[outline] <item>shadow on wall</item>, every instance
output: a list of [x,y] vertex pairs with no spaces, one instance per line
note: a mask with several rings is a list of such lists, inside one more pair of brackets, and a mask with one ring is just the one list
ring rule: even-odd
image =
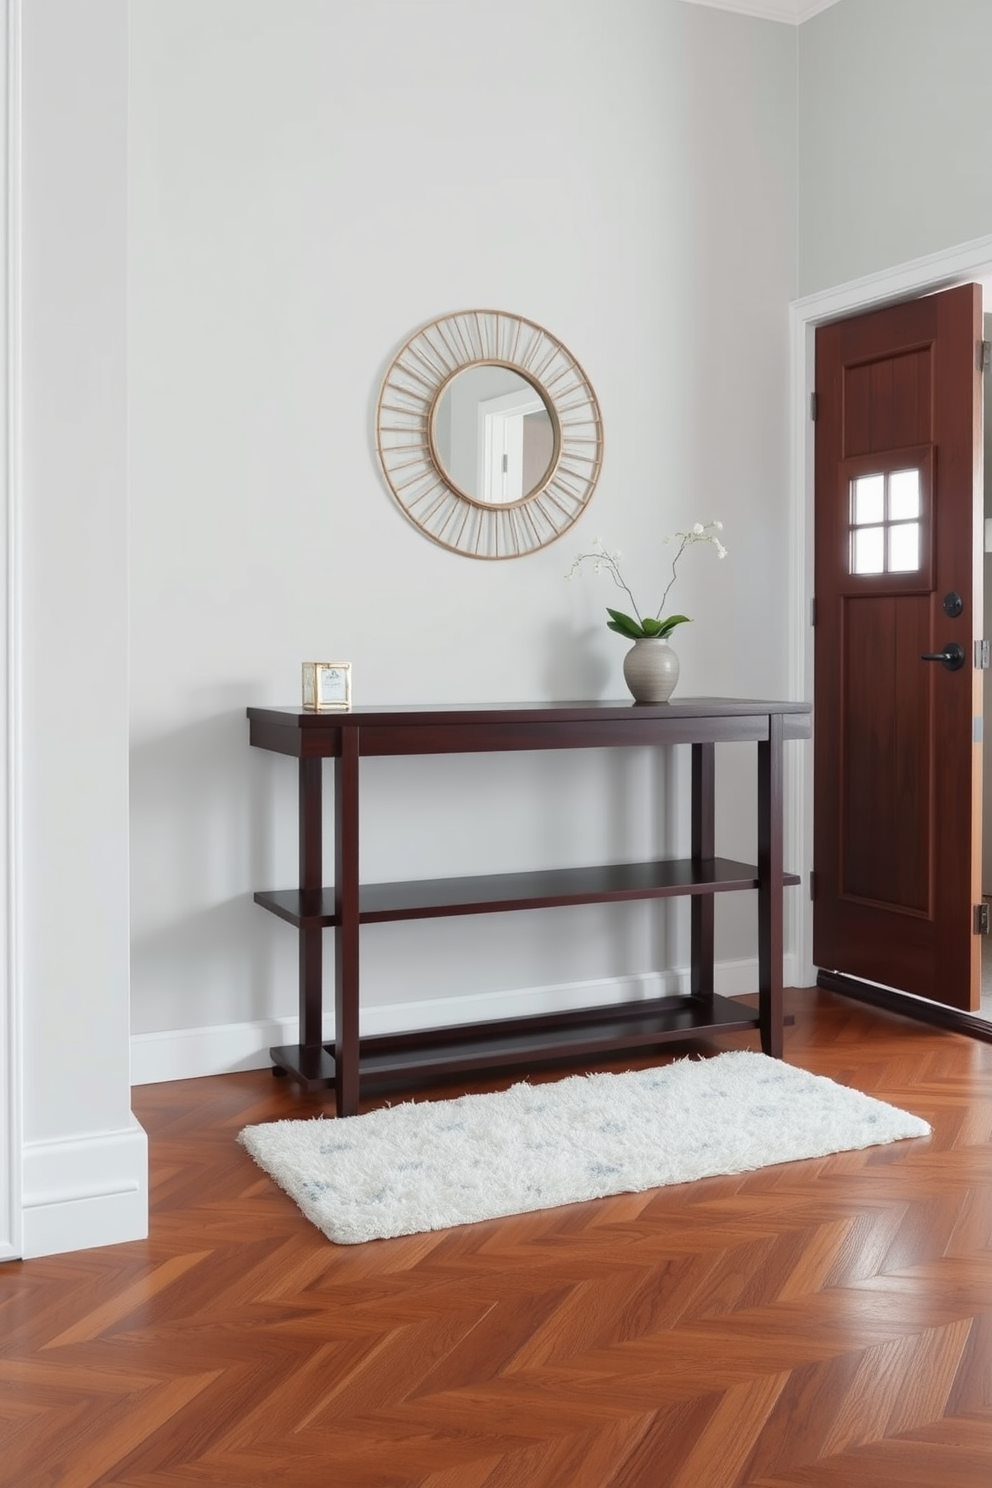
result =
[[[286,965],[275,965],[279,949],[264,929],[251,896],[278,850],[278,834],[295,832],[295,775],[291,770],[275,779],[258,768],[257,752],[249,749],[244,705],[133,745],[131,753],[131,919],[132,1031],[137,1033],[232,1022],[294,1012],[295,1008],[294,961],[287,936]],[[286,1007],[272,1008],[272,988],[286,988]],[[250,685],[238,693],[250,696]]]
[[[145,1034],[294,1017],[297,1003],[297,936],[252,903],[254,889],[294,883],[298,872],[296,760],[250,748],[242,698],[253,688],[239,689],[239,706],[133,745],[131,760],[132,844],[132,1032]],[[370,879],[499,871],[675,852],[684,808],[667,752],[619,751],[572,751],[491,757],[459,756],[367,761],[363,773],[363,866]],[[363,945],[366,1005],[389,1005],[445,995],[524,990],[668,968],[677,957],[675,902],[598,911],[541,911],[532,916],[472,917],[470,922],[384,926]],[[332,790],[325,784],[325,866],[331,876]],[[573,672],[581,696],[599,659],[587,657]]]
[[566,621],[551,621],[543,629],[540,641],[546,653],[542,680],[545,697],[561,700],[609,698],[615,696],[630,701],[621,683],[617,686],[618,669],[613,668],[600,651],[602,630],[590,627],[579,633]]

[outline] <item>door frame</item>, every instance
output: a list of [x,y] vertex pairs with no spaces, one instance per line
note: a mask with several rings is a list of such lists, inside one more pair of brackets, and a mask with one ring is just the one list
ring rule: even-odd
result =
[[[789,640],[789,696],[800,699],[812,697],[814,672],[811,604],[813,596],[814,424],[810,414],[811,394],[815,389],[815,330],[825,322],[884,307],[888,304],[992,276],[992,238],[991,234],[793,301],[790,306],[790,386],[792,390],[790,457],[792,483],[788,588]],[[800,865],[804,884],[808,884],[813,860],[813,785],[815,765],[812,748],[802,751],[801,765],[787,775],[786,818],[791,823],[786,846],[787,860]],[[807,890],[794,908],[793,938],[800,986],[813,986],[818,971],[812,960],[812,903]]]
[[[483,501],[492,502],[495,446],[501,446],[501,457],[505,458],[507,435],[506,425],[510,419],[521,421],[526,414],[547,411],[546,405],[535,387],[523,389],[480,400],[477,409],[477,444],[479,463],[476,489]],[[512,437],[518,436],[522,447],[522,427]]]

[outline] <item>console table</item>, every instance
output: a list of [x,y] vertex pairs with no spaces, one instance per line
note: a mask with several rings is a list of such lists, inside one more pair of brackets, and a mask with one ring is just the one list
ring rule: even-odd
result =
[[[779,1058],[782,1052],[783,885],[800,881],[784,871],[782,841],[782,742],[811,736],[809,704],[729,699],[687,699],[657,705],[622,702],[576,702],[466,706],[357,707],[345,713],[318,713],[289,708],[248,707],[251,745],[297,758],[299,801],[299,887],[254,893],[255,902],[295,927],[299,934],[299,1043],[269,1050],[275,1069],[311,1090],[333,1085],[339,1117],[357,1113],[361,1090],[437,1075],[572,1058],[594,1058],[700,1034],[758,1028],[763,1052]],[[679,745],[692,745],[691,856],[682,859],[378,884],[359,882],[359,768],[362,757]],[[359,928],[387,921],[691,895],[691,991],[629,1004],[359,1039]],[[715,745],[749,740],[757,743],[757,865],[715,857]],[[759,980],[757,1010],[714,994],[714,898],[717,892],[757,889]],[[323,886],[322,787],[324,759],[334,760],[334,887]],[[333,1043],[324,1044],[322,1022],[322,932],[335,929],[335,1031]]]

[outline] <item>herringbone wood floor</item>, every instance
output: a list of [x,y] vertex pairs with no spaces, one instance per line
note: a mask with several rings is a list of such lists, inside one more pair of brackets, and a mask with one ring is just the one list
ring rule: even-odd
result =
[[[331,1246],[233,1141],[243,1123],[319,1112],[324,1104],[262,1071],[139,1089],[133,1104],[151,1139],[152,1219],[149,1241],[0,1267],[0,1480],[10,1488],[309,1485],[339,1488],[872,1488],[990,1488],[992,1469],[992,1046],[921,1028],[825,993],[790,993],[797,1024],[786,1036],[787,1060],[917,1111],[935,1126],[932,1138],[356,1248]],[[694,1049],[755,1046],[747,1034]]]

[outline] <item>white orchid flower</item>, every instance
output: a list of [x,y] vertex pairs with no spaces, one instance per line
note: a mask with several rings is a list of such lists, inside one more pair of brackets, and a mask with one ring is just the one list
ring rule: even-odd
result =
[[677,566],[687,546],[702,541],[714,544],[719,559],[726,557],[728,551],[715,533],[723,530],[723,522],[713,520],[705,524],[697,522],[688,530],[665,535],[662,542],[667,544],[674,538],[679,539],[679,547],[671,563],[671,574],[656,613],[645,619],[638,608],[633,595],[622,574],[619,564],[621,550],[610,553],[600,537],[593,538],[593,545],[598,551],[577,554],[565,577],[570,578],[588,562],[592,563],[594,573],[599,574],[604,568],[618,587],[627,594],[634,612],[633,616],[608,608],[608,627],[629,639],[652,638],[667,639],[676,626],[688,621],[689,617],[682,615],[663,616],[666,601],[677,576]]

